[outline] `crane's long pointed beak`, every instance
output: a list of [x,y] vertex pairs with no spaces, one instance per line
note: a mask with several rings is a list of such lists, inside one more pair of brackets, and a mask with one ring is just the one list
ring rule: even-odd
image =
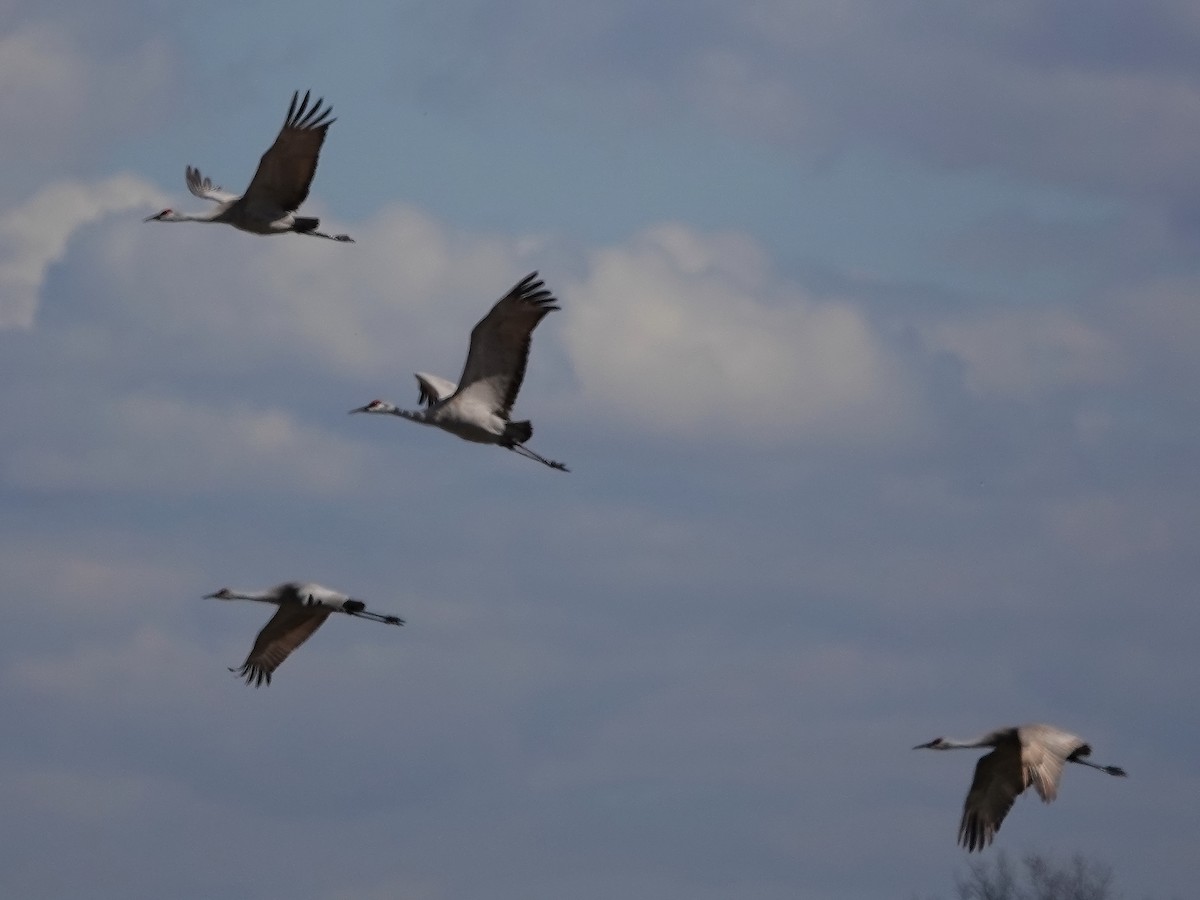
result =
[[368,411],[368,406],[357,408],[349,411],[349,414],[364,413]]

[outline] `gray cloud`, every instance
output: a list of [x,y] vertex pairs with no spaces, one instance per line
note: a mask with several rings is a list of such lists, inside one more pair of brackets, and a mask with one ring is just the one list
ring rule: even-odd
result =
[[476,66],[445,74],[474,93],[532,80],[524,50],[537,35],[543,58],[559,74],[597,94],[619,97],[616,106],[634,118],[687,112],[782,144],[806,158],[819,161],[852,145],[877,145],[932,165],[990,170],[1125,198],[1152,197],[1158,202],[1197,196],[1194,166],[1200,109],[1200,82],[1195,64],[1200,37],[1193,11],[1173,0],[1139,6],[1136,12],[1121,4],[1029,3],[959,8],[926,0],[894,4],[866,0],[798,4],[765,0],[733,7],[705,4],[610,7],[588,18],[574,8],[524,2],[498,18],[480,15],[481,57]]
[[[27,897],[467,898],[877,897],[946,891],[963,857],[952,841],[972,756],[911,753],[917,740],[1043,717],[1078,731],[1134,776],[1124,783],[1073,770],[1056,805],[1019,800],[1000,838],[1004,848],[1083,853],[1112,863],[1127,893],[1181,894],[1193,885],[1195,724],[1186,716],[1196,684],[1194,346],[1188,235],[1155,198],[1191,177],[1178,168],[1118,173],[1117,156],[1150,136],[1091,149],[1116,117],[1150,124],[1191,115],[1187,89],[1147,98],[1155,86],[1185,83],[1195,18],[1182,6],[1153,5],[1110,61],[1095,35],[1120,17],[1113,6],[1066,34],[1074,4],[1010,6],[1005,13],[853,4],[625,11],[528,4],[447,27],[449,37],[488,33],[464,68],[535,104],[548,80],[572,102],[571,81],[622,65],[611,91],[650,86],[635,113],[647,121],[684,97],[713,121],[823,151],[849,140],[920,149],[928,165],[990,165],[1141,202],[1032,232],[1024,209],[980,224],[930,254],[961,252],[971,291],[839,270],[810,278],[754,235],[677,220],[576,249],[555,234],[468,231],[389,197],[347,229],[360,238],[354,247],[191,225],[142,225],[140,206],[184,201],[183,188],[122,176],[37,178],[0,216],[10,228],[0,249],[5,320],[0,335],[0,546],[8,615],[0,640],[0,773],[0,894]],[[538,267],[564,303],[539,329],[518,410],[535,418],[538,446],[573,465],[569,477],[415,426],[345,415],[373,395],[414,399],[413,369],[457,374],[471,325],[511,281]],[[283,667],[269,690],[249,691],[224,669],[242,659],[269,610],[200,599],[223,584],[249,587],[313,577],[408,618],[404,630],[333,619]],[[1064,277],[1053,293],[1003,283],[1033,260]],[[688,415],[665,423],[648,382]],[[1173,31],[1162,60],[1132,47]],[[1040,134],[1005,142],[1007,127],[1044,120]],[[586,107],[618,130],[629,112]],[[88,120],[81,132],[103,143],[108,128]],[[947,102],[917,108],[934,85]]]

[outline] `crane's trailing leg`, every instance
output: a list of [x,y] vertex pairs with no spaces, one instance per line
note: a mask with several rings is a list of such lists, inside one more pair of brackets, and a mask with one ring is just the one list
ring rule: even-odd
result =
[[497,443],[526,457],[542,463],[550,467],[564,472],[569,471],[563,463],[546,459],[523,445],[533,436],[533,428],[530,420],[519,420],[506,423],[503,436]]
[[345,610],[350,615],[383,623],[400,626],[406,624],[402,618],[397,616],[380,614],[364,610]]
[[1090,745],[1085,745],[1077,749],[1071,755],[1066,758],[1068,762],[1080,764],[1103,771],[1113,776],[1122,777],[1127,777],[1127,773],[1121,767],[1100,765],[1083,758],[1091,753]]
[[353,238],[345,234],[331,235],[320,232],[316,230],[319,224],[319,219],[308,217],[297,217],[293,219],[293,229],[295,233],[318,237],[333,240],[340,242],[355,242]]
[[386,624],[403,625],[405,621],[397,616],[380,614],[368,611],[363,601],[348,599],[342,605],[342,611],[350,615],[381,622]]
[[564,463],[547,459],[519,443],[513,443],[505,446],[509,449],[525,457],[543,464],[555,470],[566,472],[570,471]]

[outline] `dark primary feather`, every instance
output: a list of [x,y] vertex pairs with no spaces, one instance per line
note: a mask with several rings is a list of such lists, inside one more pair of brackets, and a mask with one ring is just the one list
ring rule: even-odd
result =
[[304,99],[299,101],[298,90],[294,95],[284,124],[274,143],[261,157],[259,166],[244,196],[252,204],[266,199],[276,203],[283,212],[295,211],[307,197],[317,165],[320,150],[329,127],[336,120],[328,118],[332,111],[331,107],[322,108],[323,99],[319,99],[309,108],[310,92],[306,91]]
[[[246,683],[259,687],[264,682],[270,684],[272,674],[279,665],[320,627],[331,613],[330,609],[301,605],[297,602],[284,602],[258,635],[250,653],[240,669],[229,669],[246,678]],[[293,588],[291,593],[298,598],[293,585],[288,586]]]
[[515,401],[525,374],[532,333],[537,324],[550,312],[559,309],[551,292],[546,290],[536,271],[527,276],[494,305],[491,311],[478,322],[471,332],[470,348],[459,384],[462,392],[480,381],[491,381],[497,388],[501,399],[500,414],[507,418]]
[[1026,773],[1023,768],[1019,744],[1009,745],[1003,744],[977,760],[973,781],[965,801],[959,832],[959,843],[969,851],[981,850],[991,842],[1018,795],[1027,787]]

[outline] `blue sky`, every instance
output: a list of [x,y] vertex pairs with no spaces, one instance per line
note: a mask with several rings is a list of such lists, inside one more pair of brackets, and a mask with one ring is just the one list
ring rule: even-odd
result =
[[[0,662],[7,740],[0,741],[0,893],[27,898],[476,898],[864,900],[949,892],[965,857],[953,841],[973,756],[910,752],[916,742],[1042,719],[1083,734],[1129,781],[1071,770],[1055,805],[1019,799],[995,846],[1105,860],[1130,895],[1186,896],[1196,881],[1196,584],[1200,195],[1200,17],[1189,3],[1099,4],[1069,0],[970,7],[928,2],[569,3],[245,4],[78,3],[67,0],[0,9],[0,113],[8,164],[0,176],[0,553],[9,593]],[[374,396],[415,405],[414,370],[457,376],[471,326],[512,283],[537,268],[563,306],[540,326],[516,413],[535,422],[534,449],[573,468],[567,476],[409,424],[345,415]],[[277,130],[293,90],[311,88],[336,110],[306,211],[359,239],[352,246],[140,220],[165,206],[202,209],[182,184],[186,163],[241,191]],[[223,585],[255,589],[289,579],[314,579],[407,618],[405,630],[332,620],[258,692],[232,678],[268,611],[200,599]]]

